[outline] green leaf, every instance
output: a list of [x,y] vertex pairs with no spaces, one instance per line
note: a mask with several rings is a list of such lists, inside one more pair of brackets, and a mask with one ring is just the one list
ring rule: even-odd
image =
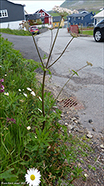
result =
[[0,175],[1,179],[7,179],[5,180],[16,177],[16,175],[12,174],[11,170],[12,171],[15,169],[13,168],[11,169],[10,169],[6,171],[1,174]]
[[79,76],[77,72],[73,70],[72,70],[74,73],[75,74],[78,76]]
[[47,58],[46,55],[45,53],[43,59],[46,59]]

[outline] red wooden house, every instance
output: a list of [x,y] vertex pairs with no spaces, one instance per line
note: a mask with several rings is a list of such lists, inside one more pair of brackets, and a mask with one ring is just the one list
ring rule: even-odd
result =
[[51,25],[52,23],[52,16],[43,9],[41,9],[35,12],[36,13],[40,15],[40,18],[44,24],[48,24]]

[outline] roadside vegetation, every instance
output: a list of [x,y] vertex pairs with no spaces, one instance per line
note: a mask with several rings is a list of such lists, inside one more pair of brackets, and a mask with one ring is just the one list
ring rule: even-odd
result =
[[93,30],[84,30],[83,29],[82,34],[86,35],[90,35],[93,36]]
[[[55,111],[52,109],[49,114],[49,109],[55,100],[50,92],[44,92],[44,101],[45,117],[43,117],[42,110],[42,97],[41,93],[42,85],[38,83],[37,79],[35,77],[35,70],[42,65],[32,60],[28,60],[24,59],[20,53],[12,48],[12,45],[13,44],[1,37],[0,42],[1,49],[0,58],[0,108],[1,130],[1,172],[0,176],[1,178],[1,183],[6,183],[11,182],[20,184],[25,185],[25,177],[26,171],[30,168],[35,167],[40,171],[41,177],[41,186],[57,185],[61,185],[62,180],[66,181],[68,185],[72,185],[72,181],[76,178],[83,176],[82,172],[83,170],[77,165],[80,161],[79,156],[83,157],[87,157],[91,150],[87,144],[81,139],[72,135],[67,133],[67,129],[66,126],[62,126],[58,121],[61,116],[61,111],[57,108]],[[43,124],[45,121],[45,126],[43,129]]]
[[[87,157],[91,152],[92,154],[92,150],[87,144],[83,137],[80,139],[67,132],[67,127],[64,125],[62,125],[58,122],[61,118],[61,112],[57,106],[57,98],[61,93],[64,87],[75,74],[78,75],[77,73],[81,70],[89,65],[92,66],[88,61],[87,64],[76,71],[72,70],[72,74],[56,97],[55,99],[50,91],[45,91],[45,78],[47,74],[51,75],[50,67],[58,61],[64,53],[67,48],[72,41],[76,36],[72,34],[72,38],[70,39],[60,55],[55,61],[50,64],[49,63],[51,56],[58,34],[60,26],[61,20],[60,21],[54,41],[53,39],[52,28],[51,31],[51,39],[50,52],[45,65],[41,56],[34,36],[32,34],[33,41],[34,43],[41,62],[39,63],[32,60],[24,59],[20,53],[12,48],[12,45],[13,44],[1,37],[0,40],[1,51],[0,56],[0,108],[1,130],[1,145],[0,149],[1,153],[1,173],[0,175],[2,184],[15,183],[19,185],[26,185],[26,182],[31,184],[30,185],[39,185],[40,180],[37,181],[38,184],[35,184],[35,180],[42,178],[41,179],[41,186],[60,186],[63,181],[68,185],[73,185],[72,182],[75,179],[81,177],[86,178],[83,174],[82,167],[78,166],[81,161],[81,157]],[[43,73],[42,82],[43,83],[39,83],[35,76],[36,76],[36,68],[41,68]],[[46,58],[44,55],[44,59]],[[28,175],[30,172],[30,176]]]
[[79,28],[79,33],[81,34],[93,36],[93,27],[81,27],[83,28]]
[[22,30],[14,30],[16,29],[13,30],[9,28],[1,28],[0,31],[0,33],[5,33],[14,35],[27,36],[31,36],[31,33],[27,31],[20,29]]

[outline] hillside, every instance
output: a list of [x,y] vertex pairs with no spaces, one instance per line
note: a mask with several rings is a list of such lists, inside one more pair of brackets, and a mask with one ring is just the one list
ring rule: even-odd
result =
[[65,0],[64,3],[61,4],[61,7],[66,8],[73,9],[71,10],[75,9],[79,10],[84,9],[88,11],[99,11],[100,8],[104,8],[104,0]]

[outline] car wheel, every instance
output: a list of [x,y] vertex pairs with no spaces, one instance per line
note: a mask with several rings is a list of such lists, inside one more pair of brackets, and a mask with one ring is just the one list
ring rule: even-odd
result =
[[94,36],[94,38],[96,42],[100,42],[102,39],[102,34],[100,30],[96,30]]

